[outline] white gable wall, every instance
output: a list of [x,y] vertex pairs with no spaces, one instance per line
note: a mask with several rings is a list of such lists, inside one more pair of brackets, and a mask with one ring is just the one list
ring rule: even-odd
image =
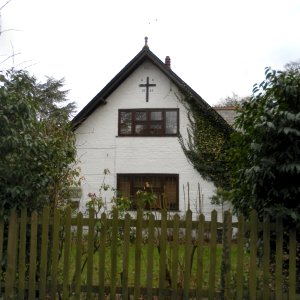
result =
[[[212,207],[210,200],[215,188],[213,184],[203,179],[200,175],[187,160],[180,145],[177,137],[118,137],[118,109],[143,108],[179,108],[180,113],[179,117],[180,131],[184,138],[187,138],[187,128],[188,122],[186,110],[177,98],[178,90],[170,80],[155,66],[149,62],[145,62],[130,75],[107,99],[107,104],[99,106],[76,130],[77,150],[82,174],[85,178],[82,183],[83,195],[81,201],[81,206],[83,210],[90,191],[97,194],[103,178],[103,169],[109,169],[110,174],[106,176],[105,182],[116,188],[116,173],[152,173],[179,174],[179,210],[183,212],[187,209],[187,200],[184,201],[183,185],[185,185],[185,194],[187,199],[187,183],[189,183],[190,193],[191,209],[195,210],[195,203],[198,196],[198,185],[199,183],[203,197],[203,210],[206,215],[210,215],[211,210],[215,208],[220,211],[220,207]],[[146,96],[139,84],[145,83],[147,75],[152,83],[156,84],[149,96],[149,102],[145,101]],[[107,203],[112,198],[112,193],[106,195]]]

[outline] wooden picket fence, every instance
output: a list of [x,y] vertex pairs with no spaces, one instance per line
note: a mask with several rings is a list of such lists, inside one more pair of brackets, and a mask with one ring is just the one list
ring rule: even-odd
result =
[[[299,279],[296,275],[296,260],[300,258],[297,251],[296,230],[285,231],[280,218],[274,224],[266,220],[262,223],[258,222],[256,211],[252,212],[249,220],[239,217],[237,222],[233,224],[231,214],[226,211],[223,223],[217,223],[217,213],[212,211],[210,221],[206,221],[203,215],[193,217],[191,211],[187,211],[184,218],[177,215],[170,215],[164,211],[153,215],[139,210],[133,215],[126,214],[122,219],[115,210],[110,214],[103,214],[96,219],[92,210],[86,218],[80,213],[75,217],[68,208],[64,213],[57,210],[50,214],[48,207],[39,215],[34,211],[29,217],[25,209],[19,214],[12,210],[8,223],[0,220],[0,258],[2,268],[1,273],[0,299],[167,299],[299,299]],[[218,238],[221,231],[221,240]]]

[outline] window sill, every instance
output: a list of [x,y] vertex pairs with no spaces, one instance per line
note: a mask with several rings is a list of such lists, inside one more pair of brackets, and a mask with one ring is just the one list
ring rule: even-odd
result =
[[117,135],[114,137],[119,138],[153,138],[157,137],[162,138],[177,138],[179,137],[178,133],[177,135],[144,135],[146,136],[140,135]]

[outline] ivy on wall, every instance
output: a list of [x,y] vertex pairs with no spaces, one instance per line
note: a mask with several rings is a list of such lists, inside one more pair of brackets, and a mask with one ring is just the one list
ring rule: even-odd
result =
[[229,146],[230,136],[233,130],[210,106],[201,105],[185,92],[181,92],[182,96],[178,96],[179,100],[183,103],[187,111],[190,124],[187,129],[188,133],[188,139],[184,140],[180,134],[179,139],[180,143],[185,154],[196,170],[202,175],[204,179],[211,181],[215,184],[217,188],[227,189],[229,186],[229,169],[227,159],[227,150]]

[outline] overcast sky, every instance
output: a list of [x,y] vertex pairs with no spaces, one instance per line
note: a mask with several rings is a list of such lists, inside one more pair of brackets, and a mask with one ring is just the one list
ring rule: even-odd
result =
[[[264,67],[282,68],[287,62],[300,60],[300,0],[188,0],[184,1],[170,0],[126,0],[84,0],[12,0],[1,11],[1,25],[3,33],[0,37],[1,61],[13,53],[21,53],[1,64],[2,69],[13,65],[26,68],[42,80],[47,76],[52,76],[58,79],[65,77],[66,89],[70,89],[69,98],[77,103],[78,109],[82,109],[144,46],[144,37],[149,36],[149,48],[164,62],[166,54],[170,56],[173,71],[195,90],[202,98],[212,105],[234,92],[242,96],[251,94],[253,84],[264,80]],[[8,1],[0,0],[0,7]]]

